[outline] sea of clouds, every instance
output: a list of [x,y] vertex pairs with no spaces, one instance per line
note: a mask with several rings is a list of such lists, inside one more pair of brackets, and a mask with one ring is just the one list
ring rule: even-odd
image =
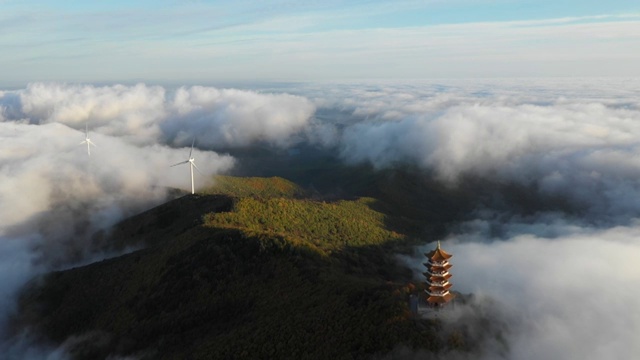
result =
[[[427,82],[335,84],[300,84],[288,87],[242,90],[195,86],[172,89],[141,84],[107,86],[33,83],[23,89],[0,91],[0,291],[0,326],[15,309],[16,292],[29,278],[43,271],[92,258],[85,245],[93,232],[165,200],[167,187],[189,188],[188,169],[169,165],[186,160],[192,140],[196,138],[195,162],[206,175],[229,172],[238,161],[224,151],[258,145],[283,149],[308,144],[334,152],[347,164],[368,163],[378,169],[407,165],[419,167],[451,187],[464,186],[470,178],[502,186],[513,184],[527,188],[535,196],[561,199],[576,211],[567,214],[561,209],[550,209],[523,216],[508,209],[479,209],[451,232],[442,245],[453,254],[454,290],[492,298],[503,306],[512,325],[507,338],[509,359],[562,359],[637,358],[640,354],[636,338],[640,331],[640,264],[640,221],[640,87],[637,79],[513,79]],[[91,140],[97,144],[89,157],[83,145],[87,123]],[[420,253],[407,260],[420,275]],[[503,352],[486,349],[485,359],[505,357]],[[35,350],[4,341],[16,353]]]
[[[471,219],[453,230],[443,244],[452,255],[454,290],[475,294],[477,301],[493,300],[502,311],[496,322],[507,321],[506,347],[489,343],[483,354],[473,354],[473,359],[632,359],[640,356],[640,287],[640,184],[640,86],[637,79],[534,80],[520,79],[433,84],[372,84],[362,87],[346,87],[329,96],[314,92],[317,98],[344,112],[351,112],[357,120],[345,126],[336,145],[343,159],[352,163],[369,163],[378,168],[407,163],[425,168],[449,186],[464,186],[465,180],[479,178],[499,185],[518,185],[530,190],[534,196],[563,199],[577,211],[568,213],[556,208],[526,216],[504,209],[479,209]],[[404,259],[414,270],[418,280],[424,270],[422,253],[429,251],[433,245],[418,248],[414,257]],[[419,351],[404,353],[407,358],[433,356]],[[442,358],[470,358],[461,354],[446,354]]]

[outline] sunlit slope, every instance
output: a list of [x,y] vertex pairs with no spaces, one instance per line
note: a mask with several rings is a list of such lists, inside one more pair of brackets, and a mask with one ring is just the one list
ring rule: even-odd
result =
[[387,169],[376,169],[369,165],[355,165],[345,164],[338,156],[313,148],[304,146],[299,148],[299,155],[289,155],[264,148],[255,153],[243,152],[230,152],[235,156],[242,159],[241,164],[235,171],[243,176],[282,176],[299,184],[312,196],[331,199],[352,199],[356,197],[370,197],[378,200],[377,209],[385,214],[394,216],[387,225],[395,230],[404,233],[409,233],[425,238],[445,237],[447,226],[453,223],[467,218],[469,214],[482,199],[484,185],[464,182],[465,186],[452,186],[439,181],[431,174],[408,164],[399,164]]
[[384,222],[385,216],[369,207],[375,200],[368,198],[359,199],[354,201],[338,201],[330,203],[298,199],[276,198],[261,199],[257,198],[241,198],[235,205],[235,211],[226,213],[211,214],[205,217],[205,225],[210,227],[240,229],[248,233],[281,236],[293,242],[309,243],[325,251],[341,250],[345,247],[379,245],[392,241],[403,239],[403,235],[384,229]]

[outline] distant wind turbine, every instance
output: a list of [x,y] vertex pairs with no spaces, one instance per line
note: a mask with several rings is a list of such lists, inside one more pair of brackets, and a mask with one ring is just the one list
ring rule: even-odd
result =
[[194,137],[189,155],[189,159],[185,161],[177,163],[178,164],[171,165],[171,167],[183,164],[189,163],[190,167],[191,185],[191,193],[193,194],[195,193],[194,184],[194,168],[200,173],[202,174],[195,164],[195,160],[192,156],[192,154],[195,142],[195,138]]
[[85,135],[85,140],[80,143],[80,145],[87,143],[87,150],[89,157],[90,155],[90,146],[96,146],[91,140],[89,137],[88,128],[88,123],[86,124]]

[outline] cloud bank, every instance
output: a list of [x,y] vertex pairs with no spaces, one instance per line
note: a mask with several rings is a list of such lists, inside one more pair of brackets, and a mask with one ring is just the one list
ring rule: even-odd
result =
[[22,90],[0,93],[0,120],[36,124],[59,123],[77,129],[84,129],[87,121],[92,131],[120,138],[137,145],[146,145],[159,143],[174,146],[188,146],[195,135],[200,145],[219,148],[247,146],[259,142],[280,146],[291,144],[292,139],[308,122],[315,109],[313,104],[303,97],[286,94],[263,94],[255,92],[232,89],[220,89],[200,86],[184,87],[169,91],[162,87],[140,84],[133,86],[115,85],[111,86],[73,85],[50,83],[35,83]]
[[[636,266],[640,253],[640,245],[637,240],[640,233],[640,224],[636,222],[633,226],[596,230],[549,239],[532,234],[523,234],[504,240],[488,239],[484,242],[462,242],[455,236],[442,246],[454,255],[452,259],[454,277],[451,279],[455,289],[464,293],[475,293],[477,301],[487,298],[493,299],[510,327],[505,332],[507,351],[501,346],[488,347],[483,354],[475,354],[477,359],[629,359],[637,357],[640,352],[637,335],[640,331],[640,308],[637,301],[640,291],[635,285],[640,279],[640,267]],[[412,261],[417,277],[423,269],[418,261]],[[426,246],[419,249],[424,253],[433,246]]]
[[295,136],[307,126],[315,108],[311,102],[302,97],[286,94],[263,94],[232,89],[219,89],[196,86],[195,87],[178,89],[168,105],[168,120],[161,124],[164,137],[175,143],[181,143],[193,137],[203,135],[200,144],[215,148],[226,147],[245,147],[260,142],[285,148],[295,142]]
[[[408,164],[433,172],[443,182],[455,187],[470,177],[505,184],[517,184],[543,196],[563,198],[574,206],[597,217],[627,220],[640,214],[639,185],[636,180],[640,174],[640,109],[637,90],[632,83],[623,80],[571,81],[534,81],[523,79],[522,83],[531,82],[528,86],[515,81],[478,82],[469,84],[440,85],[415,83],[411,85],[375,84],[354,85],[323,93],[314,88],[305,91],[317,103],[319,113],[332,111],[344,120],[334,124],[333,138],[322,142],[336,147],[341,157],[348,163],[368,163],[379,169]],[[319,127],[325,135],[331,132]]]

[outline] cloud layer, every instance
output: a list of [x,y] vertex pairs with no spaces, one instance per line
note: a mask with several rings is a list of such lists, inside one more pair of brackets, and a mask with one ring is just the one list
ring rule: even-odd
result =
[[158,143],[174,146],[189,146],[194,135],[203,146],[222,148],[246,146],[258,141],[281,146],[289,144],[292,137],[306,125],[315,109],[312,103],[303,97],[286,94],[263,94],[252,91],[195,86],[178,88],[174,91],[167,91],[164,87],[140,84],[133,86],[115,85],[111,86],[73,85],[50,83],[35,83],[22,90],[0,93],[0,120],[35,124],[60,123],[76,129],[84,129],[88,121],[91,131],[124,139],[128,142],[140,145],[146,145]]
[[[194,137],[196,164],[208,175],[229,170],[238,160],[221,152],[259,145],[284,149],[308,144],[333,152],[346,163],[368,163],[379,169],[405,165],[419,167],[449,186],[465,186],[471,180],[489,183],[488,196],[499,196],[500,189],[514,184],[530,192],[529,196],[565,200],[576,212],[564,213],[565,208],[553,207],[525,216],[509,207],[489,208],[490,204],[469,215],[471,219],[457,227],[444,246],[454,254],[455,289],[498,299],[514,331],[508,335],[510,358],[636,358],[640,350],[631,337],[640,332],[640,308],[637,304],[638,293],[632,286],[640,276],[637,268],[640,203],[640,89],[627,79],[482,81],[478,82],[326,84],[251,91],[194,86],[172,89],[144,84],[103,86],[34,83],[21,90],[0,91],[0,239],[1,270],[2,324],[14,305],[15,292],[32,275],[70,260],[78,261],[88,256],[84,244],[92,232],[163,200],[166,187],[190,188],[187,168],[167,166],[185,160]],[[81,143],[87,122],[91,139],[97,144],[89,158]],[[488,351],[486,358],[500,358],[501,353]]]

